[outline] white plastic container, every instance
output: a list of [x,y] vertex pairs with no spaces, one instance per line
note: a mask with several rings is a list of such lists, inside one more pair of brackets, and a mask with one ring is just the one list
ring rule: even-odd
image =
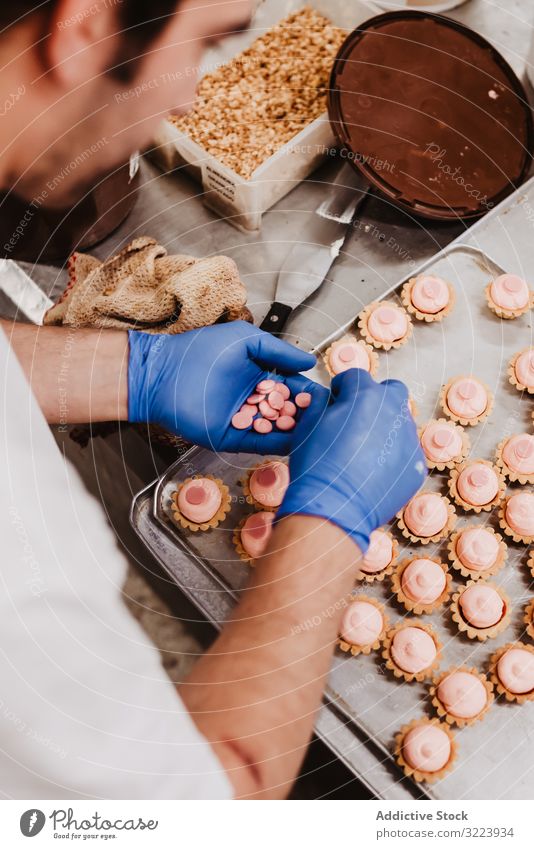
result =
[[[311,173],[327,157],[335,142],[326,111],[259,166],[249,179],[245,179],[210,154],[168,120],[161,123],[155,138],[155,156],[166,171],[180,166],[203,186],[204,203],[235,226],[246,231],[259,230],[263,213]],[[209,55],[204,64],[209,68],[228,60],[246,48],[254,40],[285,17],[306,5],[311,6],[326,16],[336,25],[349,31],[380,12],[374,3],[362,0],[309,0],[302,2],[296,0],[273,0],[260,6],[256,14],[250,31],[232,39],[230,51],[223,55]]]

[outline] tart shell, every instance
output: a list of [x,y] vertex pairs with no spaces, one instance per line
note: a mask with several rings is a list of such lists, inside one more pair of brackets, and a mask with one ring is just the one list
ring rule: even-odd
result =
[[452,568],[460,572],[462,576],[470,579],[473,581],[478,581],[496,573],[501,569],[505,562],[507,557],[507,546],[501,535],[497,533],[490,528],[484,528],[494,534],[499,543],[499,553],[494,563],[489,569],[483,570],[474,570],[464,565],[457,555],[456,546],[458,540],[461,534],[468,530],[477,529],[482,526],[476,525],[470,525],[463,527],[452,535],[448,544],[448,555]]
[[510,619],[512,606],[509,598],[505,592],[499,587],[494,584],[487,582],[488,586],[497,591],[504,603],[504,613],[500,620],[495,624],[487,628],[479,628],[471,624],[464,617],[460,607],[459,600],[463,592],[469,587],[475,585],[480,585],[480,581],[468,581],[466,585],[459,590],[453,595],[450,607],[452,618],[461,633],[465,633],[469,639],[476,639],[482,642],[495,637],[504,630],[508,626]]
[[372,644],[362,645],[351,644],[344,640],[341,635],[338,637],[337,644],[340,650],[346,653],[349,652],[354,656],[361,654],[368,655],[371,651],[379,649],[382,642],[386,634],[388,626],[388,618],[385,612],[384,605],[375,599],[365,595],[359,595],[355,596],[351,596],[347,603],[350,604],[356,601],[360,601],[368,603],[376,607],[379,611],[382,617],[383,623],[383,627],[378,637]]
[[534,654],[534,648],[527,644],[517,641],[505,645],[498,649],[491,657],[489,663],[489,676],[495,687],[497,693],[504,696],[508,702],[516,702],[521,705],[529,701],[534,701],[534,689],[528,693],[520,694],[514,693],[510,691],[503,685],[498,676],[497,671],[497,666],[500,659],[509,649],[517,648],[525,650]]
[[[456,505],[465,511],[479,513],[483,511],[490,511],[502,501],[506,487],[506,483],[502,472],[489,461],[481,459],[470,459],[455,466],[452,470],[449,479],[448,485],[450,494]],[[475,463],[484,465],[493,470],[498,478],[498,490],[496,495],[492,501],[483,505],[474,505],[463,500],[457,488],[457,480],[462,471]]]
[[467,379],[473,379],[472,376],[462,375],[458,375],[447,382],[442,388],[440,393],[439,402],[446,416],[451,420],[463,426],[474,426],[486,419],[490,414],[493,408],[494,400],[493,394],[484,382],[474,377],[486,390],[488,401],[486,408],[479,416],[468,419],[457,415],[448,407],[447,400],[447,395],[450,388],[454,382],[463,377]]
[[371,314],[376,307],[386,305],[393,306],[396,310],[401,309],[405,309],[390,301],[374,301],[366,307],[360,314],[358,320],[358,327],[361,334],[368,344],[378,349],[386,351],[398,348],[405,344],[411,336],[413,331],[413,325],[409,314],[406,312],[407,324],[407,332],[401,339],[391,342],[382,342],[373,337],[368,328],[368,320]]
[[[197,477],[193,476],[183,481],[178,488],[171,496],[171,509],[174,522],[178,525],[193,532],[204,531],[217,527],[226,517],[231,508],[229,488],[224,484],[222,480],[210,475],[203,475]],[[221,493],[221,503],[217,511],[209,521],[204,523],[195,523],[186,518],[179,510],[177,500],[179,492],[182,486],[192,481],[201,478],[209,479],[216,483]]]
[[448,281],[444,281],[449,291],[449,303],[443,309],[436,313],[431,314],[422,312],[412,303],[411,296],[412,289],[418,277],[413,277],[408,280],[401,289],[401,301],[409,313],[413,315],[419,320],[429,323],[441,321],[444,318],[449,315],[454,307],[456,298],[454,287]]
[[[383,650],[382,655],[386,662],[386,668],[392,671],[396,678],[402,678],[408,682],[416,681],[420,682],[429,677],[439,664],[442,645],[432,627],[418,619],[401,620],[392,628],[387,632],[383,642]],[[410,673],[403,670],[395,663],[391,654],[391,646],[394,636],[400,631],[408,627],[414,627],[419,628],[429,634],[433,640],[436,647],[436,656],[432,664],[419,672],[415,673]]]
[[398,522],[398,527],[404,537],[415,543],[420,543],[424,545],[431,543],[437,543],[448,536],[455,526],[457,518],[454,507],[448,498],[441,496],[446,503],[448,515],[447,523],[439,533],[431,537],[419,537],[414,535],[405,524],[404,519],[404,508],[397,514]]
[[379,361],[377,352],[369,345],[365,342],[353,336],[347,335],[332,343],[326,350],[323,355],[323,360],[326,370],[332,379],[336,376],[330,367],[329,362],[329,356],[331,351],[344,343],[352,343],[356,342],[364,347],[369,357],[370,364],[369,373],[375,379],[378,369]]
[[409,598],[404,592],[402,588],[402,576],[407,566],[415,560],[422,558],[415,556],[403,560],[393,574],[391,580],[392,590],[399,602],[404,606],[407,611],[412,612],[418,615],[431,613],[442,605],[449,599],[451,591],[451,577],[446,564],[442,563],[438,558],[426,556],[425,559],[430,560],[438,565],[443,571],[445,575],[445,587],[441,594],[431,603],[416,602]]
[[[457,747],[454,735],[453,735],[448,724],[440,722],[437,718],[431,719],[422,718],[413,720],[408,724],[403,726],[395,738],[394,754],[398,764],[403,770],[405,775],[419,782],[433,783],[441,779],[451,768],[457,756]],[[431,773],[416,769],[410,766],[406,761],[403,754],[403,743],[405,738],[409,731],[416,727],[431,724],[435,725],[445,732],[449,738],[451,746],[451,750],[449,760],[441,770]]]
[[[494,686],[492,682],[482,673],[474,667],[460,666],[462,667],[452,667],[436,676],[431,684],[429,692],[432,704],[435,708],[439,717],[444,719],[449,725],[456,725],[460,728],[471,725],[482,719],[490,708],[494,700],[494,696],[493,692]],[[464,672],[475,676],[482,682],[487,694],[487,700],[486,705],[479,713],[472,717],[466,718],[462,718],[448,712],[444,705],[440,700],[437,694],[440,683],[447,677],[456,672]]]

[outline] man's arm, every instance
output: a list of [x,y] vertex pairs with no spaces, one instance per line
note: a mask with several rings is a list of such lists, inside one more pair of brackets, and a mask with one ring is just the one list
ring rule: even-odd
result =
[[180,689],[180,694],[201,732],[210,742],[234,786],[237,797],[284,798],[297,774],[311,735],[346,600],[354,581],[355,564],[360,556],[360,550],[345,532],[326,520],[309,516],[296,516],[282,520],[273,535],[268,551],[255,567],[251,584],[244,593],[232,618],[208,653],[199,660],[192,673]]
[[[284,797],[298,771],[311,732],[338,630],[339,622],[353,582],[357,559],[368,545],[371,532],[389,520],[417,490],[425,478],[425,466],[414,422],[409,412],[406,386],[391,380],[377,385],[366,371],[352,369],[334,379],[329,403],[317,395],[296,426],[290,458],[290,483],[277,516],[279,520],[267,552],[254,570],[252,583],[243,596],[232,619],[207,655],[201,658],[180,692],[199,728],[212,745],[231,778],[237,796]],[[392,421],[397,424],[397,440],[391,440]]]
[[0,321],[0,325],[4,331],[23,369],[46,419],[51,424],[71,424],[92,422],[126,420],[128,411],[128,334],[119,330],[100,331],[91,329],[43,327]]

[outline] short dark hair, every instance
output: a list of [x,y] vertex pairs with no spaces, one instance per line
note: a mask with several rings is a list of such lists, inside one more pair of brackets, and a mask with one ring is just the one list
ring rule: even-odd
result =
[[[145,5],[136,0],[95,0],[95,6],[100,4],[116,7],[120,25],[123,31],[123,46],[112,74],[122,79],[127,79],[130,75],[130,65],[138,56],[142,54],[163,28],[180,4],[180,0],[150,0],[150,11],[139,8]],[[7,29],[32,15],[40,14],[48,22],[60,0],[11,0],[0,5],[0,39]]]

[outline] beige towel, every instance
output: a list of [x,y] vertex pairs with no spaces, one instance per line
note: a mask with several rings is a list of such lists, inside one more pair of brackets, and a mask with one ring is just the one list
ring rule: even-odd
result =
[[74,253],[69,260],[69,283],[59,302],[46,313],[44,324],[61,326],[136,329],[151,333],[177,333],[223,321],[239,319],[253,320],[246,306],[247,293],[234,261],[224,255],[200,259],[185,255],[168,255],[165,248],[149,237],[138,237],[118,254],[103,262],[87,254]]

